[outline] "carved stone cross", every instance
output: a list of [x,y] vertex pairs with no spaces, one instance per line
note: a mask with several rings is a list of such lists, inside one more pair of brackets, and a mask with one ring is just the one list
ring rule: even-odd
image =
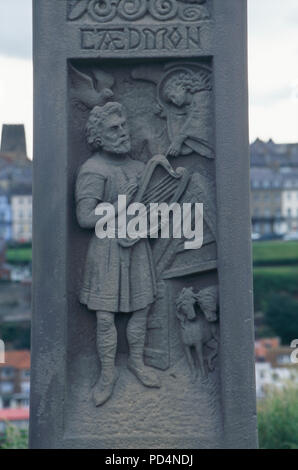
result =
[[[253,448],[257,446],[253,346],[253,317],[250,233],[246,42],[246,0],[34,0],[34,58],[35,76],[34,277],[32,342],[31,448]],[[203,237],[199,249],[188,249],[187,243],[196,232],[200,220]],[[178,237],[175,221],[189,208]],[[148,230],[148,224],[156,207],[159,212],[153,230]]]

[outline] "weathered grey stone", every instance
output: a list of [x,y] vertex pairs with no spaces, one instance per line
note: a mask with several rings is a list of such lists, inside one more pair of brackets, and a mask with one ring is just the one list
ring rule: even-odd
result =
[[[35,110],[34,282],[32,335],[33,351],[30,441],[33,448],[253,448],[257,446],[253,350],[251,253],[250,238],[246,48],[246,0],[149,0],[100,2],[96,0],[39,0],[34,2]],[[187,251],[181,238],[127,238],[99,239],[94,232],[98,219],[94,211],[101,202],[116,205],[118,195],[127,195],[128,203],[204,203],[204,242],[200,249]]]

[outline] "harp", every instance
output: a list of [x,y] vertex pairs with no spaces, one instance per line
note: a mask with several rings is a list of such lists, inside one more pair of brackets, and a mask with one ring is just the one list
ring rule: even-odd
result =
[[[190,175],[186,169],[181,167],[174,170],[165,156],[161,155],[157,155],[149,161],[145,169],[140,185],[133,202],[138,202],[143,204],[148,210],[150,203],[170,203],[178,202],[186,188],[190,178]],[[126,247],[133,246],[139,239],[127,239],[119,239],[118,241],[121,246]],[[156,227],[157,232],[161,227]]]

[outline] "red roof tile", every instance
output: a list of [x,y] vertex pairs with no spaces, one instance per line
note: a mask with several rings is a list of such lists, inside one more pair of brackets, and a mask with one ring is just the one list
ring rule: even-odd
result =
[[6,351],[5,354],[5,362],[4,364],[0,364],[0,367],[11,367],[22,370],[25,369],[30,369],[30,351],[28,350],[19,350],[17,351]]
[[28,420],[29,418],[29,408],[16,408],[10,409],[6,408],[8,409],[0,409],[0,421],[19,421]]

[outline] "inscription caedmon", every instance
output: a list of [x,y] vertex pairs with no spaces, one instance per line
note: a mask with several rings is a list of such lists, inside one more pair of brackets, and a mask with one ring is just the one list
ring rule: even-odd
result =
[[190,26],[179,25],[163,26],[138,26],[131,27],[129,26],[119,27],[107,27],[85,26],[80,28],[81,42],[81,49],[86,50],[115,51],[155,51],[153,50],[166,51],[197,50],[201,48],[201,27],[192,25]]

